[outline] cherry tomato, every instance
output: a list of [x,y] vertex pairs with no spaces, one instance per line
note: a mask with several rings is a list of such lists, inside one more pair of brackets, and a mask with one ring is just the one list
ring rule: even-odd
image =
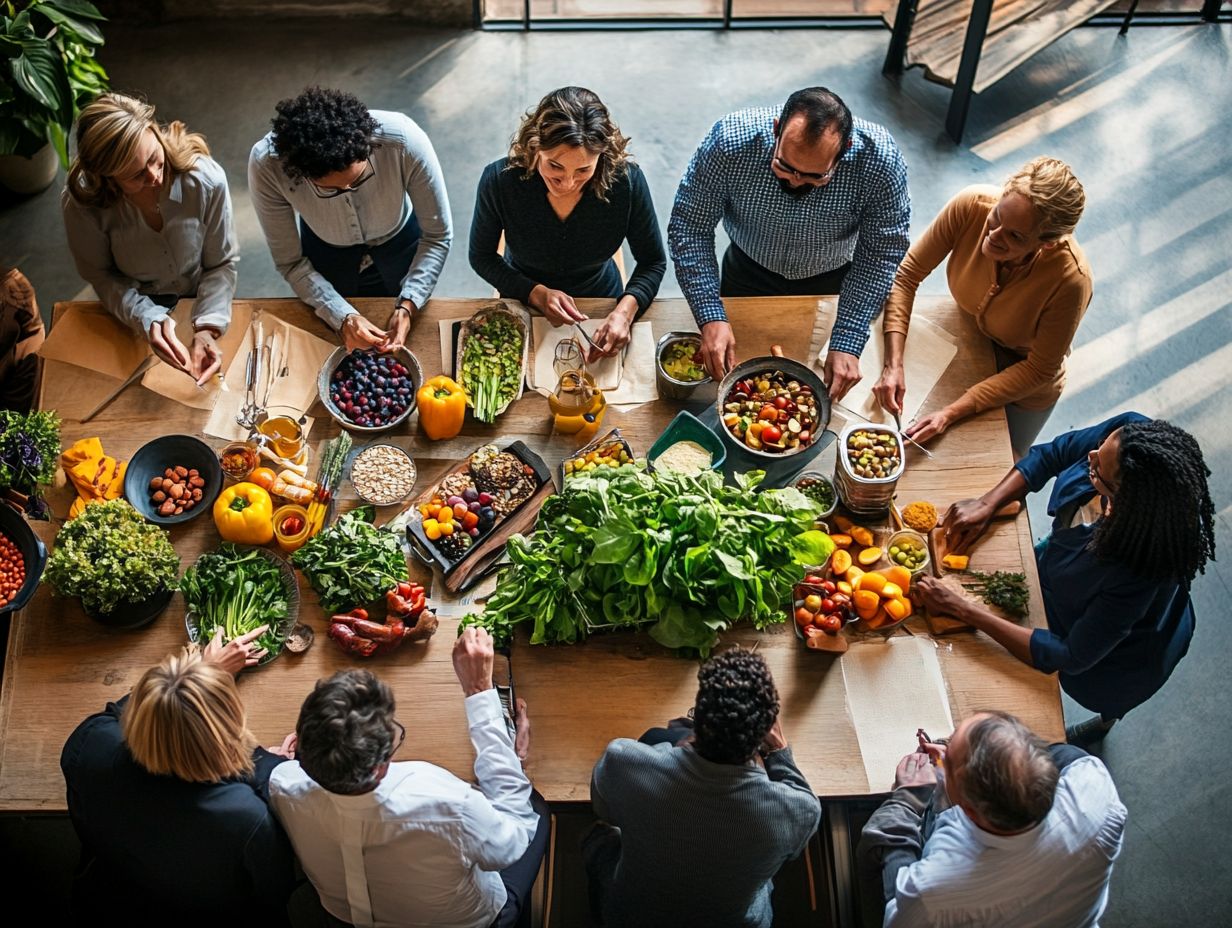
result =
[[837,586],[832,580],[823,580],[820,585],[827,594],[834,594],[837,590]]
[[832,635],[836,634],[841,630],[843,623],[842,619],[838,614],[825,615],[821,620],[821,627],[824,632]]
[[773,401],[775,407],[780,410],[784,410],[788,408],[790,401],[785,395],[777,395]]
[[772,425],[766,425],[762,430],[760,438],[763,443],[776,443],[782,438],[782,431],[778,426]]
[[816,574],[808,574],[804,579],[804,583],[820,585],[824,587],[825,579]]
[[823,604],[823,600],[821,596],[814,594],[809,594],[804,600],[804,608],[813,613],[822,610]]
[[826,614],[833,613],[836,608],[836,604],[834,600],[830,598],[826,598],[820,602],[820,611]]
[[796,609],[795,614],[795,620],[797,624],[803,628],[811,625],[814,617],[814,613],[805,608],[801,607]]

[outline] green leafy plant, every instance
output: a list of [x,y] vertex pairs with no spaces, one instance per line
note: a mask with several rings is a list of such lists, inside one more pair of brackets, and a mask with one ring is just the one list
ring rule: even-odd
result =
[[94,54],[105,42],[98,24],[106,19],[88,0],[4,0],[0,5],[0,56],[5,60],[0,69],[0,154],[15,154],[29,157],[49,142],[53,145],[63,166],[68,169],[68,135],[81,107],[108,88],[108,76]]
[[61,450],[60,431],[60,419],[54,411],[37,411],[26,414],[0,409],[0,489],[12,488],[26,494],[35,494],[40,487],[51,483],[55,475]]
[[707,654],[719,633],[745,617],[759,629],[785,621],[792,585],[803,578],[805,566],[823,564],[834,549],[830,538],[812,526],[822,507],[795,488],[754,491],[765,475],[758,470],[737,476],[738,485],[729,486],[713,471],[693,476],[663,471],[647,474],[627,466],[618,469],[589,472],[571,478],[565,493],[546,500],[533,536],[512,535],[505,548],[512,565],[503,571],[483,613],[466,615],[462,624],[486,626],[500,642],[508,641],[516,624],[532,623],[531,643],[575,642],[597,629],[648,626],[650,635],[663,646]]
[[210,640],[218,628],[223,628],[224,641],[230,641],[263,625],[271,627],[257,642],[273,655],[280,650],[285,636],[281,627],[288,614],[289,606],[283,572],[261,549],[241,548],[225,542],[217,550],[203,554],[186,572],[179,585],[187,607],[196,617],[202,642]]
[[292,563],[303,572],[327,612],[371,604],[408,577],[407,565],[400,538],[391,532],[376,527],[370,520],[375,514],[371,507],[362,507],[345,515],[334,524],[322,530],[294,553]]
[[81,515],[64,525],[57,535],[44,576],[58,595],[80,598],[85,609],[96,614],[111,614],[121,605],[141,603],[162,591],[175,588],[180,561],[165,530],[147,522],[124,499],[90,503]]

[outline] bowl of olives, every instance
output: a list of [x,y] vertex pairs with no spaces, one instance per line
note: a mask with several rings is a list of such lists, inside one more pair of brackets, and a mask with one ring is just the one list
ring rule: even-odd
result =
[[886,546],[884,556],[893,565],[899,565],[909,570],[914,575],[926,570],[930,563],[927,542],[923,535],[912,530],[902,530],[891,536]]

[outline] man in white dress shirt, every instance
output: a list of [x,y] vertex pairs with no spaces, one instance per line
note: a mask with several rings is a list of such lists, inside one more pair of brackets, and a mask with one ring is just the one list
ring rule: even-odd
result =
[[866,878],[880,870],[885,901],[884,926],[997,926],[1003,928],[1096,926],[1106,906],[1112,867],[1121,847],[1127,812],[1102,761],[1071,745],[1047,745],[1016,718],[1003,712],[981,712],[961,723],[946,744],[930,744],[921,732],[920,750],[900,761],[893,794],[874,814],[864,829],[858,853]]
[[[491,637],[483,629],[469,628],[458,638],[453,651],[454,666],[465,695],[465,705],[475,756],[476,787],[429,763],[418,761],[390,762],[406,731],[394,717],[393,692],[370,671],[347,670],[319,683],[303,705],[297,725],[297,760],[277,766],[270,780],[270,801],[327,913],[324,924],[367,926],[426,925],[463,928],[512,927],[528,898],[547,843],[547,808],[525,776],[492,681],[493,649]],[[518,704],[519,749],[528,747],[523,704]]]

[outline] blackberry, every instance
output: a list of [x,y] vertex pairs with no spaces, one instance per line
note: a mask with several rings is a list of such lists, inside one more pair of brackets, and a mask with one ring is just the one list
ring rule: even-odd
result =
[[459,561],[472,545],[473,540],[467,533],[456,531],[451,535],[443,536],[434,543],[440,551],[451,561]]

